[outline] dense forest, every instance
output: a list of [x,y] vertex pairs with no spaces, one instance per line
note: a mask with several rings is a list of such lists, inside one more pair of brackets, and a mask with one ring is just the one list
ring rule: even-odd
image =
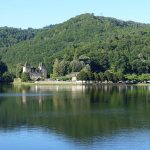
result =
[[31,28],[23,30],[22,29],[7,27],[1,27],[0,30],[0,48],[2,48],[9,47],[18,43],[22,41],[29,40],[33,38],[38,30],[33,29]]
[[[84,14],[75,17],[63,23],[52,26],[49,26],[39,30],[29,29],[25,30],[9,28],[0,28],[0,54],[2,61],[6,63],[8,67],[11,72],[15,72],[16,65],[20,63],[23,64],[27,61],[33,65],[36,65],[40,62],[44,62],[50,74],[54,73],[53,66],[56,59],[64,64],[68,63],[73,66],[67,70],[67,73],[73,71],[81,71],[77,68],[82,68],[83,63],[90,65],[91,72],[104,72],[108,70],[115,72],[120,72],[124,74],[130,74],[134,73],[137,74],[150,73],[150,24],[135,23],[137,22],[117,20],[113,18],[98,16],[94,16],[94,14]],[[87,62],[84,61],[88,58]],[[73,67],[77,69],[73,69]]]

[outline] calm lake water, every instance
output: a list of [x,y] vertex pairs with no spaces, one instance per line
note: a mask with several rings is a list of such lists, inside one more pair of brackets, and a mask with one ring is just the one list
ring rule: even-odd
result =
[[28,86],[0,86],[0,149],[5,150],[80,150],[150,150],[150,86],[144,86],[140,87],[134,86]]

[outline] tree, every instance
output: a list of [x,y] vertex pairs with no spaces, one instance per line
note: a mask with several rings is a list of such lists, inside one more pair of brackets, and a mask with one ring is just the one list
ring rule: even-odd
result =
[[58,77],[60,73],[59,60],[56,58],[54,62],[53,69],[53,75],[54,77]]
[[132,81],[133,80],[137,80],[138,79],[138,75],[136,74],[127,74],[126,77],[127,79]]
[[86,64],[89,64],[90,62],[90,58],[89,57],[85,55],[81,55],[80,57],[79,55],[79,61],[83,61],[85,65]]
[[123,73],[127,73],[131,72],[131,66],[129,62],[129,58],[127,56],[123,55],[121,56],[120,56],[119,60],[116,62],[117,66],[117,67],[120,71],[121,69]]
[[89,72],[86,72],[88,76],[88,80],[87,78],[88,81],[93,81],[94,79],[94,75],[91,71],[87,71]]
[[3,62],[0,60],[0,82],[8,83],[13,82],[14,76],[13,74],[8,72],[7,65]]
[[21,78],[22,70],[22,66],[19,62],[19,64],[17,64],[16,69],[16,76],[17,78]]
[[132,68],[133,72],[140,74],[144,73],[148,73],[150,69],[150,67],[148,63],[148,62],[143,61],[139,59],[137,59],[133,61],[132,64]]
[[113,83],[117,83],[118,79],[118,77],[115,73],[113,74],[112,75],[112,79]]
[[146,81],[150,80],[150,74],[140,74],[142,75],[138,75],[138,80],[144,82],[142,81]]
[[12,73],[6,72],[5,72],[2,77],[2,82],[7,83],[9,83],[13,82],[14,76]]
[[58,69],[59,67],[58,75],[60,76],[64,76],[68,73],[69,67],[69,63],[66,61],[62,60],[59,64]]
[[100,81],[100,77],[98,73],[95,72],[94,75],[94,79],[97,83],[98,82]]
[[101,72],[97,75],[99,75],[99,78],[102,83],[105,79],[105,77],[104,73]]
[[88,76],[87,72],[86,72],[83,70],[81,70],[77,76],[77,80],[81,80],[83,83],[83,81],[87,81],[88,80]]
[[82,71],[80,70],[84,67],[84,63],[81,62],[77,60],[73,60],[73,62],[72,60],[70,64],[71,72],[77,72]]
[[107,71],[104,72],[104,74],[106,77],[107,81],[112,81],[113,77],[113,74],[107,70]]
[[89,64],[88,64],[81,70],[83,70],[88,73],[89,72],[91,72],[91,68]]
[[125,78],[124,77],[123,73],[121,71],[117,71],[116,73],[115,71],[116,77],[117,75],[118,80],[123,81],[124,81]]
[[94,76],[92,72],[91,73],[91,68],[89,64],[87,64],[81,71],[81,72],[85,72],[85,81],[90,81],[94,80]]
[[22,74],[21,78],[22,82],[26,82],[31,80],[30,77],[29,73],[25,73],[27,72],[23,73]]
[[2,74],[6,72],[7,72],[8,69],[6,64],[0,60],[0,76],[4,75]]
[[110,65],[109,62],[108,54],[104,54],[106,53],[102,54],[104,53],[100,54],[102,55],[98,54],[96,54],[98,55],[94,54],[95,55],[97,56],[90,56],[92,57],[91,60],[90,64],[91,68],[92,71],[95,72],[103,72],[107,70],[107,68],[108,70]]

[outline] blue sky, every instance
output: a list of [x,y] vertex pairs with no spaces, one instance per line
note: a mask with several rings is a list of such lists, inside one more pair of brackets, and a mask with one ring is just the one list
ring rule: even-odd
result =
[[150,23],[150,0],[0,0],[0,26],[18,27],[23,28],[29,28],[27,27],[38,28],[43,27],[47,25],[53,24],[60,23],[69,19],[70,18],[80,14],[87,13],[93,13],[96,15],[100,15],[112,17],[124,20],[131,20],[139,22],[148,23]]

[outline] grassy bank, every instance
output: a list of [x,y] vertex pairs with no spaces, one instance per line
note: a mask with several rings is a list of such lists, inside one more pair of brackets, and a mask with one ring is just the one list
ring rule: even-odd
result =
[[15,82],[12,84],[17,85],[80,85],[83,83],[81,82],[73,82],[69,81],[71,82],[67,81],[40,81],[38,82]]
[[[73,82],[71,81],[37,81],[35,82],[13,82],[14,85],[82,85],[82,81]],[[88,83],[83,82],[84,85],[130,85],[145,86],[150,86],[150,84],[146,83],[148,84],[144,83],[132,84],[118,83],[98,83],[86,82]]]
[[150,86],[150,83],[139,83],[135,85],[142,86]]

